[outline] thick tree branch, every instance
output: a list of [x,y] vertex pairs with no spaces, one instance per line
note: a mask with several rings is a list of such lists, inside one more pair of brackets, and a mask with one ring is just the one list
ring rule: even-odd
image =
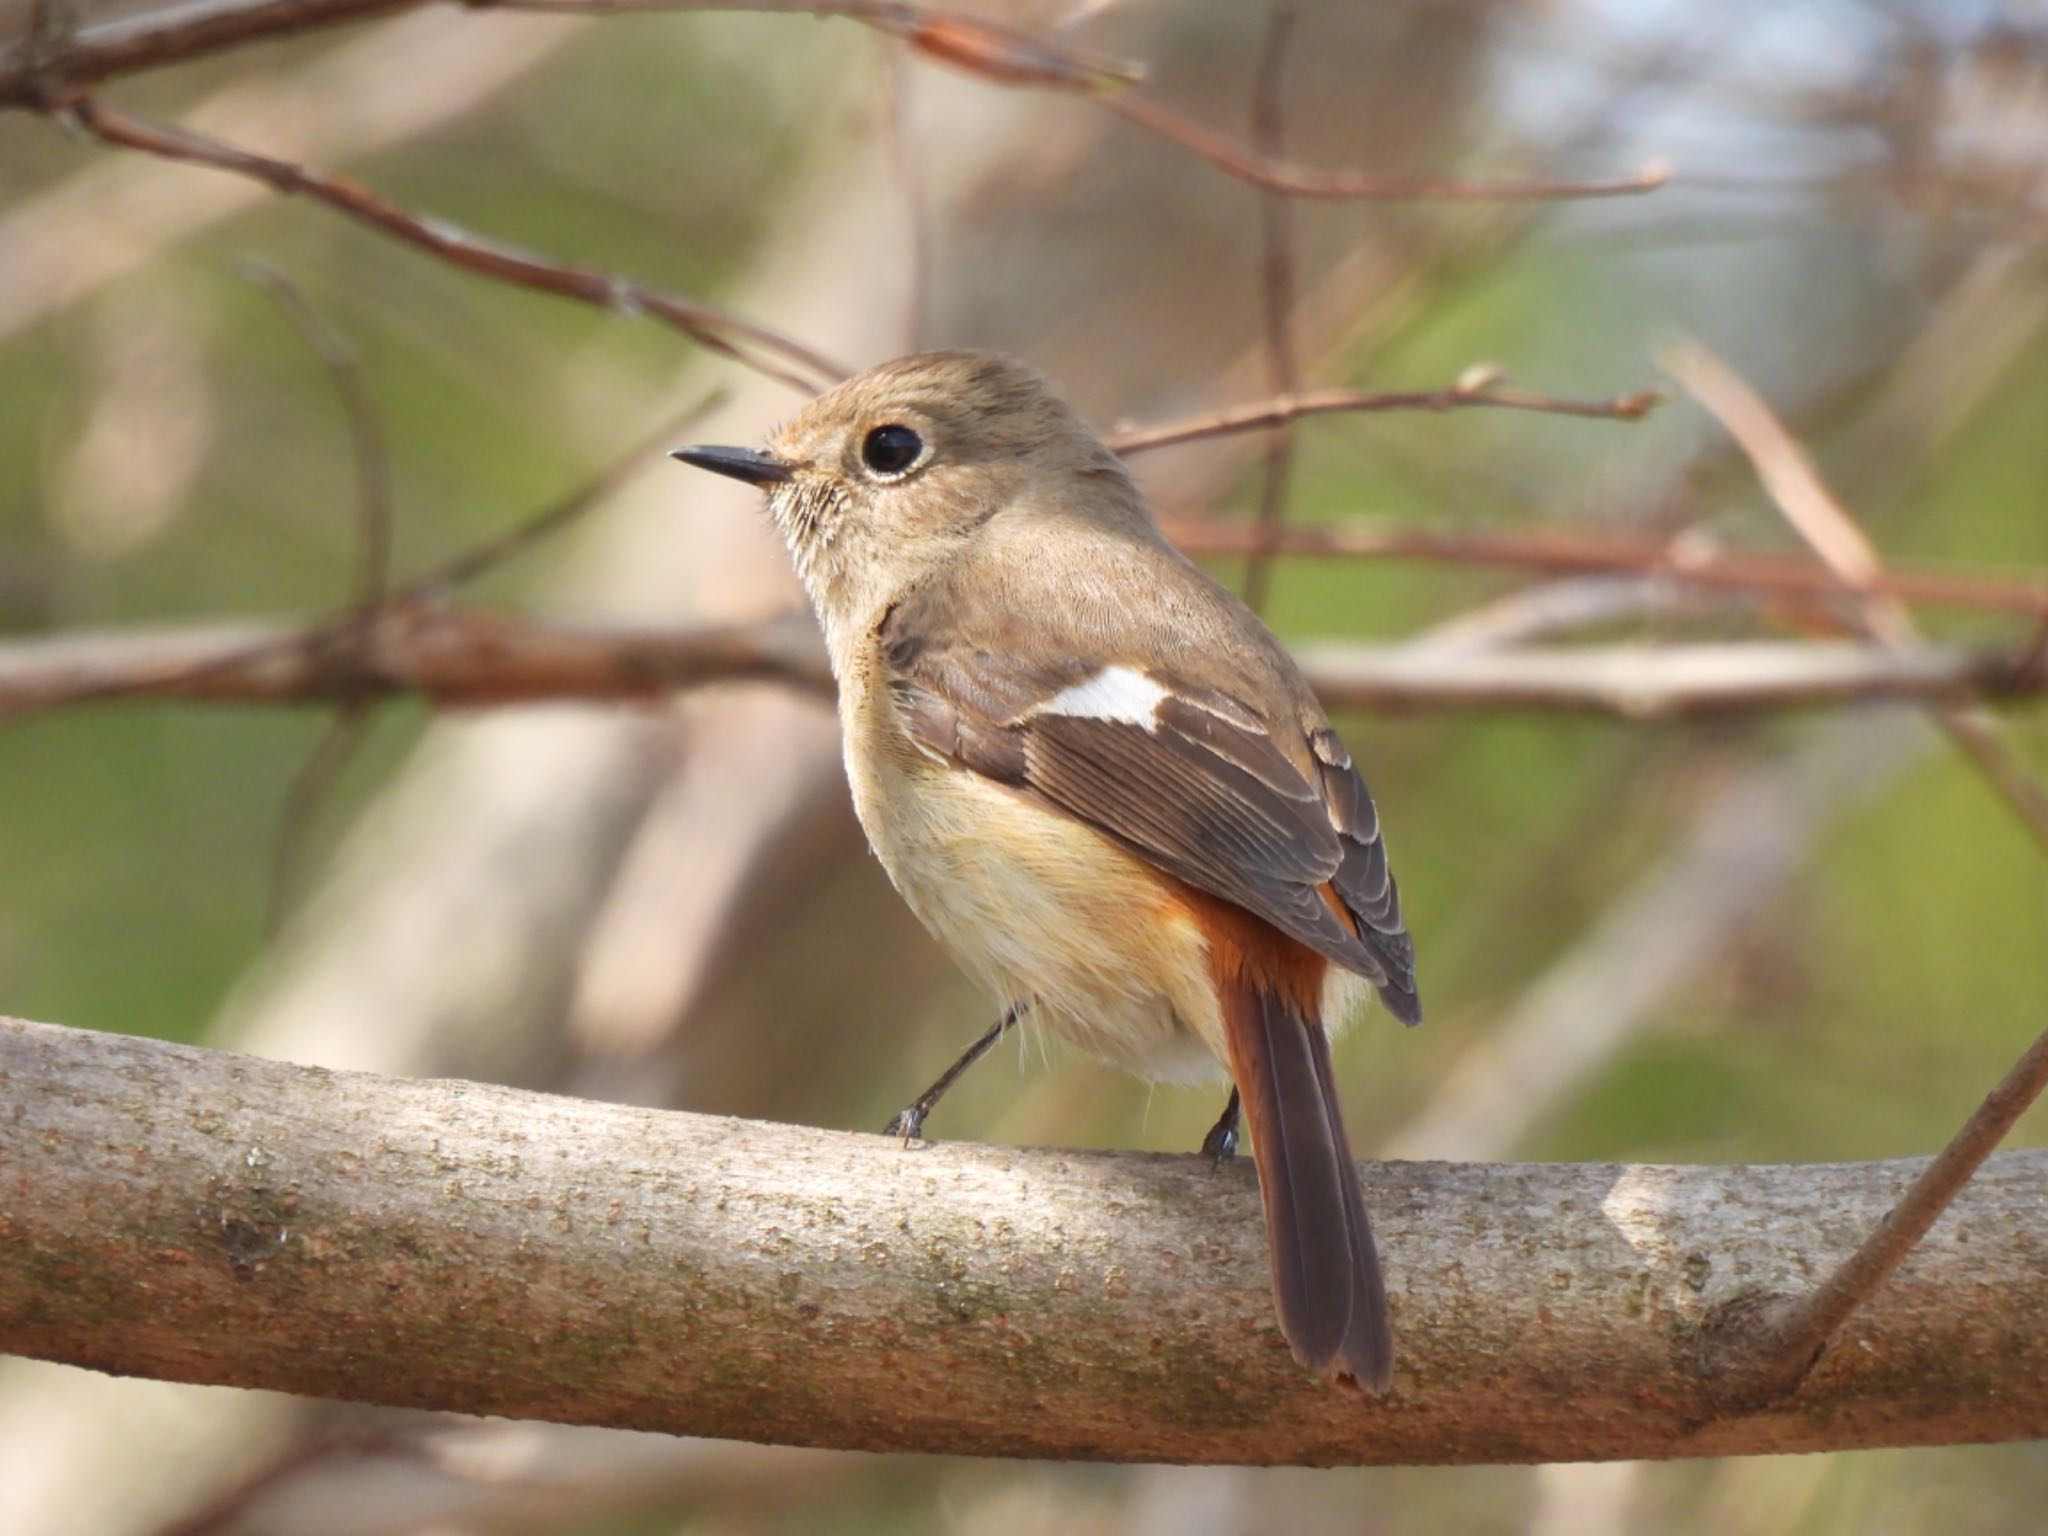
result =
[[[720,681],[772,680],[827,694],[832,683],[813,623],[801,614],[756,623],[657,630],[563,625],[429,605],[396,605],[328,626],[301,628],[255,622],[70,634],[0,644],[0,721],[84,702],[149,698],[222,703],[354,703],[412,693],[453,708],[558,701],[644,700]],[[1541,646],[1489,648],[1331,644],[1304,647],[1299,658],[1318,695],[1332,707],[1399,709],[1518,709],[1581,712],[1649,720],[1861,702],[2037,698],[2048,694],[2048,658],[2028,649],[1971,651],[1925,644],[1905,651],[1854,643],[1753,641],[1703,644]]]
[[1792,1396],[1766,1413],[1728,1415],[1691,1349],[1701,1330],[1756,1297],[1790,1293],[1878,1221],[1916,1164],[1743,1168],[1405,1164],[1368,1167],[1403,1352],[1393,1395],[1373,1403],[1303,1376],[1272,1323],[1252,1169],[1197,1158],[949,1146],[906,1152],[892,1139],[634,1109],[471,1084],[329,1072],[144,1040],[0,1021],[0,1077],[9,1111],[0,1151],[0,1348],[99,1369],[397,1404],[790,1443],[1066,1458],[1275,1463],[1508,1462],[1753,1453],[2010,1439],[2048,1435],[2048,1314],[2042,1309],[2046,1153],[1996,1156]]

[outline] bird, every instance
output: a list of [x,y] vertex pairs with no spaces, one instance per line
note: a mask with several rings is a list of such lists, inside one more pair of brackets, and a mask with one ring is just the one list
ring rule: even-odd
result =
[[919,1131],[932,1098],[1021,1016],[1110,1062],[1157,1081],[1232,1080],[1230,1101],[1203,1146],[1220,1160],[1234,1151],[1241,1107],[1265,1212],[1271,1285],[1282,1335],[1305,1369],[1372,1395],[1390,1389],[1394,1344],[1384,1279],[1337,1090],[1329,1039],[1371,991],[1397,1021],[1420,1022],[1415,959],[1375,804],[1353,760],[1286,649],[1236,595],[1177,551],[1157,528],[1123,462],[1033,366],[1001,353],[939,350],[882,363],[819,394],[757,448],[704,445],[673,450],[679,461],[759,487],[820,624],[837,684],[846,771],[858,820],[898,893],[946,950],[1004,1009],[1003,1019],[896,1125]]

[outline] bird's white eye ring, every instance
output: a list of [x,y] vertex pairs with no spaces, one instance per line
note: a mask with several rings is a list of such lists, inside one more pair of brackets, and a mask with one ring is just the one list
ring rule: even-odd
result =
[[879,426],[868,432],[862,443],[861,456],[863,463],[877,475],[890,477],[902,474],[912,467],[924,453],[924,442],[918,433],[907,426],[892,423]]

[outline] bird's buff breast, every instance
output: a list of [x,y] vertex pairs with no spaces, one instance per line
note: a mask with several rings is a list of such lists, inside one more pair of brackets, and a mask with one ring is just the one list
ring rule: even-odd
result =
[[1078,822],[1032,804],[1021,795],[921,752],[895,723],[893,704],[846,688],[846,765],[855,808],[872,847],[912,911],[977,982],[1005,1004],[1029,1002],[1031,1020],[1110,1061],[1151,1078],[1182,1081],[1211,1079],[1221,1071],[1222,1033],[1200,929],[1171,886],[1141,861]]

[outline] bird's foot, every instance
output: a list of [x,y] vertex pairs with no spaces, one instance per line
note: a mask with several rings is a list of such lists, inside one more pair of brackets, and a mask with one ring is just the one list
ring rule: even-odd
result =
[[1241,1099],[1238,1092],[1233,1089],[1226,1106],[1203,1140],[1201,1151],[1218,1167],[1235,1156],[1238,1148]]
[[913,1140],[924,1140],[924,1124],[929,1112],[930,1106],[920,1102],[909,1105],[892,1116],[882,1130],[882,1135],[900,1138],[906,1146]]
[[1238,1149],[1238,1131],[1236,1125],[1219,1122],[1205,1135],[1200,1151],[1219,1166],[1235,1157]]

